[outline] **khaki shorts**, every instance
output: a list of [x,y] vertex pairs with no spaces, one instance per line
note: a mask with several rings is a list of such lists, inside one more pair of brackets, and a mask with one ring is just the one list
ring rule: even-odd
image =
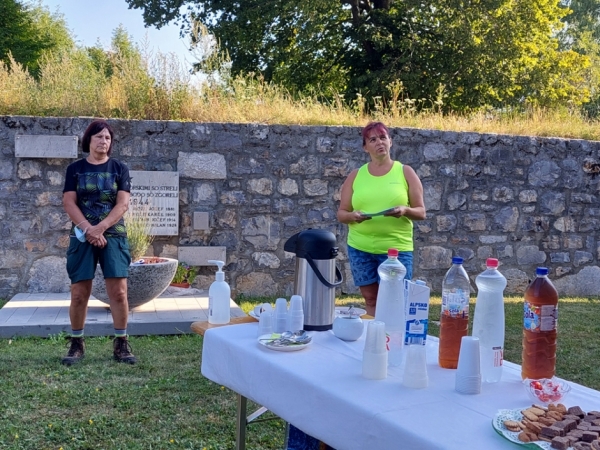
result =
[[131,261],[128,238],[122,237],[110,237],[106,238],[107,244],[103,249],[92,245],[87,241],[82,243],[76,237],[71,237],[70,244],[67,254],[67,262],[66,266],[68,274],[72,284],[86,280],[92,280],[95,276],[96,267],[99,263],[105,278],[127,278]]

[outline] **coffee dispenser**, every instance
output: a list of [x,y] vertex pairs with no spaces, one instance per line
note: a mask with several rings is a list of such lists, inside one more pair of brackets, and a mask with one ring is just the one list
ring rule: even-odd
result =
[[343,282],[342,274],[335,264],[335,259],[338,253],[335,235],[329,231],[321,229],[308,229],[290,237],[284,245],[284,251],[296,254],[294,293],[301,296],[303,300],[304,324],[304,330],[323,331],[332,329],[335,312],[335,288]]

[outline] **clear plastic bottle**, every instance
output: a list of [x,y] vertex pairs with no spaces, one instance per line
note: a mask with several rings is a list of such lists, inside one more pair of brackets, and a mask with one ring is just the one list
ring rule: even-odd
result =
[[505,316],[503,292],[507,284],[506,278],[497,270],[498,260],[494,258],[488,258],[486,262],[487,269],[477,276],[475,281],[478,291],[473,320],[472,336],[479,338],[480,348],[480,361],[482,381],[490,383],[498,382],[501,378],[505,335]]
[[536,379],[553,377],[555,373],[557,338],[558,301],[558,292],[548,277],[549,269],[539,266],[536,270],[536,277],[525,290],[524,301],[523,341],[522,362],[522,379],[529,378]]
[[456,369],[458,364],[458,359],[462,337],[468,334],[470,286],[469,278],[462,264],[464,259],[460,257],[452,257],[452,265],[445,275],[442,284],[442,302],[440,322],[439,345],[439,365],[443,368]]
[[379,266],[378,271],[380,279],[376,307],[375,320],[380,321],[385,323],[385,330],[387,339],[388,355],[388,364],[391,366],[399,366],[402,364],[405,330],[405,309],[403,280],[406,274],[406,268],[398,259],[398,250],[393,248],[388,250],[388,259]]
[[222,270],[224,263],[223,261],[215,260],[208,260],[208,263],[218,265],[218,270],[216,273],[215,280],[209,288],[209,307],[208,322],[212,324],[226,324],[230,322],[230,287],[225,280],[224,272]]

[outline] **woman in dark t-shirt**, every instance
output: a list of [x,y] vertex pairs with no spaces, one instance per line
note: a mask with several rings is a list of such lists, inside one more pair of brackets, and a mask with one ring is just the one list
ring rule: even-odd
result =
[[128,306],[127,295],[127,277],[131,260],[125,225],[123,217],[129,205],[131,179],[126,165],[110,156],[112,148],[113,131],[105,120],[95,120],[87,127],[82,140],[82,149],[88,156],[69,165],[67,169],[63,194],[63,207],[73,223],[70,235],[70,244],[67,253],[67,271],[71,281],[71,300],[69,314],[71,323],[70,348],[61,363],[71,365],[81,360],[85,354],[84,328],[88,305],[97,264],[101,265],[105,280],[115,332],[113,347],[114,358],[118,361],[133,364],[137,361],[127,339]]

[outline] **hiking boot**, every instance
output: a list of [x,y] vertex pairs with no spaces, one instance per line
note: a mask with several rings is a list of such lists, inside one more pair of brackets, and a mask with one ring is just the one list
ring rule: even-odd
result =
[[136,357],[131,353],[131,347],[126,337],[116,337],[113,342],[114,354],[114,358],[116,361],[131,364],[135,364],[137,361]]
[[80,361],[84,356],[85,351],[85,347],[84,338],[80,337],[69,337],[69,349],[67,354],[61,361],[62,365],[70,366]]

